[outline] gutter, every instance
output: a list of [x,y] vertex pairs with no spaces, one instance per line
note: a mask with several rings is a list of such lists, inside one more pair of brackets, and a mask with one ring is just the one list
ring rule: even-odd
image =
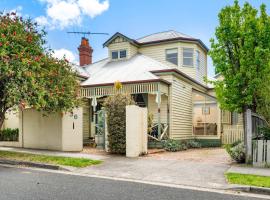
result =
[[[144,83],[159,82],[166,83],[164,84],[170,85],[171,83],[163,79],[148,79],[150,80],[145,80],[131,81],[119,82],[124,85],[127,84],[131,84]],[[91,87],[106,86],[111,86],[115,84],[113,83],[104,83],[100,84],[95,84],[85,85],[81,85],[81,87]]]
[[177,74],[183,77],[196,84],[202,87],[207,90],[210,90],[210,88],[206,86],[194,79],[184,73],[177,69],[166,69],[162,70],[156,70],[150,71],[155,74],[156,73],[163,73],[172,72]]

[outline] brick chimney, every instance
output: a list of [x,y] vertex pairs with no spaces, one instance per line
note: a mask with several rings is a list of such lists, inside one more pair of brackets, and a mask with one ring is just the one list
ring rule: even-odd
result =
[[80,66],[89,65],[87,64],[92,64],[92,56],[93,50],[91,46],[90,47],[89,42],[87,38],[83,37],[82,37],[80,46],[78,47],[79,53]]

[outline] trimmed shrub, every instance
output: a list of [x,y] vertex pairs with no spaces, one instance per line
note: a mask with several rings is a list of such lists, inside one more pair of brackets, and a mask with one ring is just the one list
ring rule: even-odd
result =
[[19,130],[18,128],[16,129],[6,128],[8,129],[4,129],[0,131],[0,141],[18,141],[19,134]]
[[120,93],[112,96],[107,97],[103,105],[105,109],[107,116],[108,138],[108,142],[109,142],[108,146],[111,153],[121,154],[125,154],[126,152],[126,105],[132,105],[135,103],[134,102],[130,96],[131,95],[121,94]]
[[245,147],[243,142],[239,142],[241,143],[235,143],[230,145],[226,145],[225,148],[232,159],[238,163],[244,163],[245,161]]
[[186,144],[182,142],[171,139],[169,139],[163,142],[163,146],[166,151],[176,152],[177,151],[187,150],[188,148]]

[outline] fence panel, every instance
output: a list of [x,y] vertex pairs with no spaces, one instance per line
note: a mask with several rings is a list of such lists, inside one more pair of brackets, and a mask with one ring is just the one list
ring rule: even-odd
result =
[[243,141],[244,137],[244,132],[243,128],[239,127],[230,127],[232,128],[228,128],[223,130],[222,139],[222,144],[231,144],[240,140],[241,141]]
[[253,143],[253,165],[259,167],[265,167],[270,165],[270,140],[254,140]]

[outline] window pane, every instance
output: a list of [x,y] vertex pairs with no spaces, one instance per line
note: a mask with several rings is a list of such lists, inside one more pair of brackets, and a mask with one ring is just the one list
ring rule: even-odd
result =
[[176,49],[170,49],[166,50],[166,61],[167,61],[176,65],[178,65],[178,50]]
[[183,48],[183,65],[189,66],[193,66],[193,56],[194,50],[191,48]]
[[189,66],[193,66],[193,58],[183,58],[183,65]]
[[126,56],[126,50],[121,50],[120,53],[120,58],[125,58]]
[[200,69],[200,52],[198,51],[196,51],[196,65],[197,69]]
[[112,59],[118,59],[118,51],[113,51],[112,54]]
[[218,113],[218,109],[216,99],[204,94],[196,92],[193,92],[192,98],[193,104],[193,131],[194,135],[198,135],[200,136],[207,135],[205,136],[213,135],[217,135]]

